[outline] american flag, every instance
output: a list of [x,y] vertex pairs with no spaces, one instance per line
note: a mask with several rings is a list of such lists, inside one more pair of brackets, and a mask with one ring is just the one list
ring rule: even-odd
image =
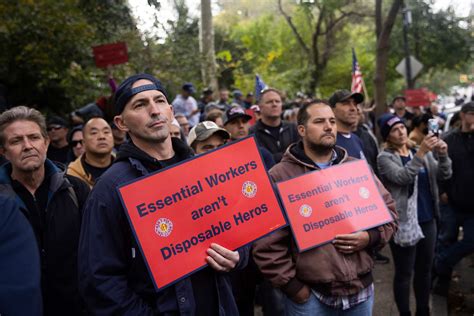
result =
[[362,75],[356,56],[354,48],[352,48],[352,61],[353,59],[352,68],[352,80],[351,91],[354,92],[361,93],[363,89],[363,80]]

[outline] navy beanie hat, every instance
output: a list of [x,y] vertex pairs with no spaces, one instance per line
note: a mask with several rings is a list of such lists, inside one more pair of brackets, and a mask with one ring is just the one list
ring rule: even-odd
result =
[[392,127],[398,124],[402,124],[406,126],[403,120],[401,119],[397,116],[390,113],[385,113],[387,114],[384,114],[377,120],[383,140],[386,141],[387,138],[391,131]]
[[[149,90],[157,90],[163,93],[168,100],[168,96],[160,80],[149,74],[136,74],[125,79],[119,86],[116,91],[114,95],[114,104],[115,114],[118,115],[122,113],[128,101],[135,95],[141,92]],[[149,80],[153,84],[148,84],[134,88],[131,87],[135,82],[142,79]]]

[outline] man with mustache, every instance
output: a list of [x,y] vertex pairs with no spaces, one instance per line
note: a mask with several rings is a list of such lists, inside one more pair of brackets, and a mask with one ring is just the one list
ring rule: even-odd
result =
[[85,182],[92,188],[99,177],[112,165],[114,158],[112,154],[114,143],[112,130],[109,124],[102,118],[92,118],[84,125],[83,132],[83,137],[85,152],[68,166],[67,173],[82,179]]
[[[255,242],[253,249],[254,260],[265,278],[269,279],[273,286],[279,288],[285,293],[284,302],[286,315],[371,315],[374,296],[374,289],[372,273],[373,261],[369,253],[375,248],[385,245],[390,239],[396,228],[396,224],[392,222],[378,227],[349,234],[339,235],[330,243],[299,253],[290,228],[285,228]],[[297,116],[298,132],[303,141],[290,145],[280,163],[276,164],[269,172],[273,181],[277,182],[287,180],[309,172],[312,172],[354,160],[344,149],[336,145],[336,117],[325,100],[315,100],[300,109]],[[377,179],[377,185],[389,210],[396,217],[394,201],[387,191]]]
[[79,179],[68,175],[50,160],[46,158],[49,141],[45,119],[41,113],[34,109],[23,106],[19,106],[6,111],[0,115],[0,143],[1,151],[10,162],[0,167],[0,184],[12,187],[16,195],[16,201],[20,202],[20,208],[33,229],[40,255],[42,293],[43,297],[44,315],[82,315],[83,309],[78,289],[77,274],[77,248],[81,224],[82,209],[89,192],[87,185]]
[[115,115],[114,122],[117,128],[128,133],[129,141],[121,146],[113,165],[104,173],[94,187],[85,208],[79,248],[79,277],[80,289],[89,311],[96,315],[238,315],[227,272],[245,266],[248,259],[248,246],[232,251],[214,243],[207,251],[207,262],[209,266],[183,279],[171,286],[156,291],[120,200],[117,188],[121,185],[192,157],[192,151],[183,141],[170,135],[170,127],[173,117],[173,109],[161,82],[153,76],[146,74],[138,74],[127,78],[118,88],[114,96]]

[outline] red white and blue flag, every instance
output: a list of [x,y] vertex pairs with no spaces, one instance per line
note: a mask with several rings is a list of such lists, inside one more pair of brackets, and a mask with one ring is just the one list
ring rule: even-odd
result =
[[352,77],[351,92],[355,92],[360,93],[363,91],[363,79],[359,64],[358,63],[355,52],[354,48],[352,48]]

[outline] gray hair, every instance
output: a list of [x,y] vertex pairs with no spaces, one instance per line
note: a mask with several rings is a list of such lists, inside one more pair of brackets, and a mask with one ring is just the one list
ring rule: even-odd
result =
[[18,106],[3,112],[0,116],[0,146],[3,147],[6,140],[4,132],[7,127],[11,124],[17,121],[30,121],[36,123],[40,128],[41,133],[44,138],[48,137],[45,117],[41,114],[38,110],[24,106]]

